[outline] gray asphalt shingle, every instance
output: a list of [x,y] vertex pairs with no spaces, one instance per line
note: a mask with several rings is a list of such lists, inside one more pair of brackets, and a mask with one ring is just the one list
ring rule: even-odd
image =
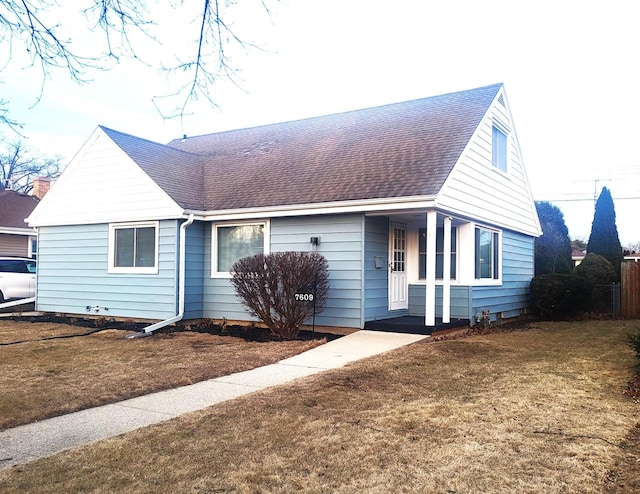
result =
[[103,129],[125,152],[182,207],[200,210],[221,210],[325,203],[329,202],[433,195],[437,194],[502,86],[497,84],[475,89],[355,111],[257,127],[173,140],[165,146],[111,130]]

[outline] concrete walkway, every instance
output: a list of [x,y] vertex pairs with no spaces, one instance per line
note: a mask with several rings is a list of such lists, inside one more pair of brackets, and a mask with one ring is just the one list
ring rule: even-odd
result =
[[73,413],[17,427],[0,432],[0,469],[46,457],[73,447],[101,440],[174,418],[182,414],[202,409],[249,393],[285,383],[330,369],[339,368],[351,362],[401,347],[429,337],[424,335],[380,332],[363,330],[345,336],[274,364],[202,382]]

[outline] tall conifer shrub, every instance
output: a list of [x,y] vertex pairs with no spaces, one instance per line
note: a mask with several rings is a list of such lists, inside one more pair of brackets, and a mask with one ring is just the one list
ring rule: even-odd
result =
[[604,186],[596,203],[591,232],[588,242],[587,249],[587,253],[594,253],[602,256],[608,260],[613,266],[616,272],[617,280],[620,280],[620,272],[623,255],[616,224],[616,217],[614,203],[610,191]]
[[564,220],[564,216],[560,209],[548,202],[545,201],[541,202],[536,202],[536,208],[543,233],[535,242],[535,248],[534,252],[535,260],[535,275],[550,274],[558,273],[561,274],[568,274],[572,272],[572,262],[571,255],[572,249],[567,227]]

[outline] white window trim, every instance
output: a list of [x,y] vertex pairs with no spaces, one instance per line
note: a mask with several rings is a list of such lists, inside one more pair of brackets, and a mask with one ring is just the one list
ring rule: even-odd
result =
[[493,126],[497,127],[500,130],[506,135],[508,136],[511,134],[512,130],[508,124],[499,119],[494,117],[491,121]]
[[[420,285],[426,285],[426,278],[420,278],[419,267],[419,258],[420,254],[419,245],[419,241],[420,229],[425,229],[424,225],[416,227],[417,240],[415,248],[417,263],[415,263],[415,268],[412,264],[411,267],[414,271],[410,279],[411,284]],[[451,225],[452,231],[454,228],[458,229],[455,245],[452,241],[452,248],[455,247],[456,251],[456,259],[455,263],[456,273],[456,278],[450,278],[449,283],[451,285],[460,285],[460,244],[459,225]],[[436,278],[435,283],[438,285],[442,285],[444,281],[443,278]]]
[[[28,257],[34,259],[37,257],[38,243],[38,237],[36,236],[32,236],[28,237]],[[33,246],[35,240],[36,245],[36,249],[34,251]]]
[[260,220],[258,221],[223,222],[217,223],[213,223],[211,233],[212,239],[211,246],[211,278],[226,278],[230,279],[232,276],[232,272],[219,272],[217,267],[218,259],[218,236],[217,231],[218,227],[228,227],[248,225],[263,225],[264,229],[264,243],[263,254],[268,255],[270,251],[270,220]]
[[[506,131],[504,126],[499,124],[498,122],[494,121],[492,127],[492,149],[491,164],[493,169],[498,172],[504,175],[508,175],[510,167],[509,159],[510,137],[510,133]],[[493,134],[494,128],[498,131],[504,135],[505,139],[504,160],[504,169],[500,168],[494,161],[493,157],[495,152],[493,144]]]
[[[108,264],[107,273],[112,274],[157,274],[159,262],[159,221],[153,221],[149,222],[114,223],[109,225],[108,252]],[[155,258],[153,267],[119,267],[115,266],[115,231],[119,229],[130,228],[143,228],[146,227],[155,227]]]
[[[502,285],[503,269],[503,231],[480,224],[473,224],[472,265],[473,269],[472,274],[473,286],[498,286]],[[498,244],[497,248],[498,252],[498,278],[475,278],[475,261],[476,257],[475,246],[475,229],[477,228],[493,233],[497,233],[498,237]]]

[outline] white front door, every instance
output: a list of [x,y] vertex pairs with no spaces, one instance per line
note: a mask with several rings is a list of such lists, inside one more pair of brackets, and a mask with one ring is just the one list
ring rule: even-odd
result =
[[390,232],[390,244],[389,249],[390,253],[389,272],[389,310],[408,309],[408,287],[406,270],[407,242],[407,233],[406,226],[392,222]]

